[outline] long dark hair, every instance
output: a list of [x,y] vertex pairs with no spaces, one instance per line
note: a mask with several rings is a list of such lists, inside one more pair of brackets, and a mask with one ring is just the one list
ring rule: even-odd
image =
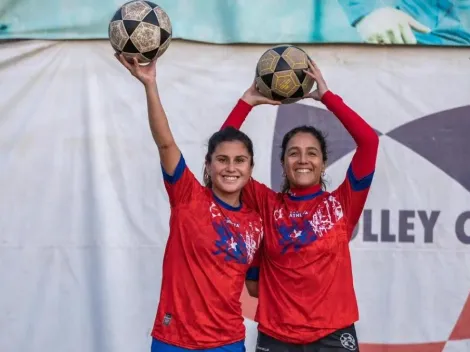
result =
[[[255,165],[254,164],[254,159],[253,144],[250,138],[246,134],[239,130],[235,128],[229,126],[213,134],[210,138],[208,143],[208,147],[205,159],[206,164],[210,164],[212,159],[212,155],[218,145],[224,142],[238,141],[244,144],[248,152],[251,157],[251,166]],[[206,187],[212,187],[212,181],[206,167],[204,167],[204,171],[203,180]]]
[[[282,164],[284,164],[284,159],[287,146],[288,143],[292,137],[299,133],[308,133],[318,140],[320,145],[322,156],[323,162],[326,163],[328,159],[328,154],[327,147],[326,138],[325,134],[321,131],[312,126],[303,125],[294,128],[285,134],[282,141],[280,159]],[[290,185],[288,180],[286,176],[284,176],[283,186],[282,184],[281,192],[286,193],[290,189]],[[324,179],[320,176],[320,183],[323,190],[326,190],[326,184]]]

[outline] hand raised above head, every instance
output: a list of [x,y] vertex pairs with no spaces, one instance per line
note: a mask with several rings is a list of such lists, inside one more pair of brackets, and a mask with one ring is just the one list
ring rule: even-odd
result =
[[138,61],[136,57],[132,58],[131,61],[127,59],[121,54],[115,54],[115,56],[122,65],[128,69],[130,73],[145,85],[151,85],[155,84],[156,80],[156,60],[151,61],[148,65],[141,65]]
[[256,87],[256,82],[254,81],[250,87],[246,90],[241,99],[247,103],[253,106],[261,105],[264,104],[277,105],[281,105],[281,102],[270,99],[264,96],[260,93]]
[[328,90],[328,87],[324,78],[320,70],[316,64],[312,59],[309,63],[309,70],[303,70],[309,76],[316,82],[317,88],[313,91],[305,95],[304,98],[312,98],[319,101]]

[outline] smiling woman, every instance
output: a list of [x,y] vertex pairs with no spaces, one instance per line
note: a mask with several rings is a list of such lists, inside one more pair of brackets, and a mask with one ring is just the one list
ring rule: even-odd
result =
[[293,188],[301,188],[313,184],[321,184],[323,190],[326,190],[326,185],[323,176],[328,158],[326,144],[326,140],[322,132],[311,126],[299,126],[288,132],[284,137],[281,146],[282,150],[280,159],[285,171],[284,183],[282,187],[283,194]]
[[216,133],[210,138],[205,163],[205,187],[199,183],[188,167],[170,129],[167,118],[160,99],[156,81],[156,60],[145,66],[140,66],[136,58],[130,64],[121,54],[118,58],[124,67],[144,85],[147,99],[148,115],[152,135],[158,148],[163,176],[171,208],[170,231],[163,261],[163,273],[159,304],[152,332],[151,351],[168,352],[179,352],[192,350],[218,352],[244,352],[245,329],[240,300],[244,285],[246,273],[254,259],[262,237],[262,223],[259,215],[242,204],[240,200],[241,191],[250,179],[253,166],[253,146],[249,137],[239,130],[230,127]]
[[[343,183],[331,193],[327,192],[322,177],[328,159],[326,142],[322,133],[313,126],[302,126],[294,128],[285,135],[282,142],[281,161],[285,177],[285,182],[282,192],[277,192],[254,180],[250,180],[244,188],[242,201],[262,215],[265,232],[262,250],[247,275],[246,287],[250,294],[259,298],[256,319],[259,331],[257,343],[257,349],[275,352],[285,352],[296,351],[300,348],[310,351],[327,349],[332,352],[358,350],[358,344],[354,324],[358,318],[358,309],[354,289],[349,248],[348,244],[367,198],[374,173],[378,147],[378,138],[374,130],[338,96],[329,91],[321,72],[312,61],[308,73],[316,82],[317,89],[305,96],[322,102],[334,113],[355,140],[357,148]],[[245,93],[225,122],[223,126],[240,127],[252,106],[269,103],[252,86]]]
[[206,186],[212,188],[214,194],[229,204],[236,207],[240,206],[240,192],[251,176],[254,163],[253,158],[253,144],[247,135],[232,127],[228,127],[213,134],[209,140],[207,153],[205,159],[204,182]]

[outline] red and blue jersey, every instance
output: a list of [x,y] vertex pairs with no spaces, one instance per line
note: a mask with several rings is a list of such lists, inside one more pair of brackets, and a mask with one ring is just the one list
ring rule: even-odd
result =
[[182,155],[173,175],[169,175],[163,170],[165,185],[171,206],[170,231],[164,256],[160,299],[152,333],[154,338],[165,343],[189,349],[202,349],[213,348],[244,340],[245,330],[240,300],[247,271],[252,263],[263,235],[262,221],[259,215],[243,204],[236,208],[227,204],[215,196],[210,188],[201,185],[186,165]]
[[363,208],[372,178],[372,174],[360,180],[355,177],[350,168],[344,181],[339,188],[330,193],[322,191],[319,186],[310,189],[308,193],[298,194],[274,192],[266,186],[252,180],[243,192],[243,199],[246,204],[259,210],[264,222],[265,234],[259,262],[254,264],[247,274],[247,279],[259,280],[259,299],[255,320],[259,323],[258,329],[264,333],[280,340],[292,343],[309,343],[321,338],[340,328],[350,325],[358,319],[358,311],[354,289],[349,247],[349,240]]
[[[300,190],[291,190],[287,193],[279,193],[252,179],[242,191],[243,203],[260,213],[263,220],[265,235],[259,257],[247,274],[247,280],[259,280],[257,313],[255,317],[260,331],[281,341],[302,344],[313,342],[341,328],[347,327],[358,320],[358,310],[353,281],[349,244],[354,229],[363,210],[374,174],[378,145],[378,138],[374,130],[342,101],[339,97],[328,91],[321,100],[338,118],[352,135],[358,146],[343,183],[332,193],[323,191],[319,185]],[[224,125],[239,127],[250,109],[240,101]]]

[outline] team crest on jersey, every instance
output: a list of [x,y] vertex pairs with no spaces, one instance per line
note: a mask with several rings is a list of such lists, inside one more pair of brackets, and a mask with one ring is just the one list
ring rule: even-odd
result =
[[219,237],[220,238],[214,242],[217,248],[213,253],[216,255],[224,255],[226,261],[235,261],[242,264],[251,264],[254,256],[258,248],[258,244],[263,236],[263,232],[261,224],[256,224],[249,222],[246,226],[242,226],[238,223],[232,221],[224,216],[216,204],[212,203],[210,207],[210,211],[212,219],[212,224]]
[[343,216],[343,211],[340,202],[332,195],[328,195],[317,207],[313,213],[306,211],[292,211],[288,212],[285,208],[277,208],[273,213],[276,226],[281,237],[278,242],[282,249],[280,254],[284,254],[290,250],[297,251],[301,248],[313,242],[327,234],[333,227]]

